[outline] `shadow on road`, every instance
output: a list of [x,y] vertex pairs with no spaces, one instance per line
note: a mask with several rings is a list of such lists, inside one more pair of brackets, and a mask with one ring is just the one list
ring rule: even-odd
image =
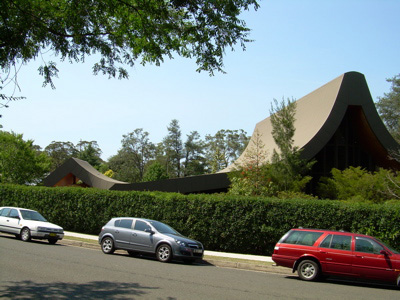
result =
[[148,293],[145,291],[157,289],[156,287],[145,287],[135,283],[119,283],[104,281],[97,281],[80,284],[74,283],[55,282],[53,283],[39,283],[31,281],[25,281],[13,282],[5,282],[0,291],[0,298],[25,299],[99,299],[131,299],[135,296],[141,296]]

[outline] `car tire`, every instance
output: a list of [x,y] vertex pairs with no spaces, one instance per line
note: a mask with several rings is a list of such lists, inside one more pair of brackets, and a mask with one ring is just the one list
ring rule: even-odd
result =
[[299,278],[303,280],[309,281],[313,281],[318,279],[320,275],[320,269],[318,263],[312,260],[304,260],[299,263],[297,270]]
[[156,254],[157,259],[161,262],[167,262],[171,261],[172,257],[172,251],[171,247],[167,244],[161,244],[161,245],[157,247]]
[[101,246],[103,253],[107,254],[111,254],[114,253],[115,249],[114,243],[112,238],[108,237],[104,237],[101,243]]
[[397,278],[397,287],[400,288],[400,274]]
[[48,239],[49,244],[52,244],[53,245],[57,243],[58,239]]
[[31,240],[31,233],[29,228],[25,227],[21,230],[20,236],[21,240],[25,242],[27,242]]

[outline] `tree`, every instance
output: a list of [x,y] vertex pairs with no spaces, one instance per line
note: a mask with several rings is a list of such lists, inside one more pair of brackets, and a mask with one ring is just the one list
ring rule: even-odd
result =
[[[123,136],[122,144],[122,148],[119,152],[122,157],[124,161],[123,163],[132,169],[131,174],[135,174],[135,178],[133,176],[130,182],[139,182],[143,180],[143,176],[145,172],[145,168],[148,162],[153,158],[155,145],[148,139],[149,133],[145,131],[141,128],[139,128],[134,130],[134,131]],[[110,164],[111,169],[118,172],[118,170],[111,166],[111,162]]]
[[159,180],[168,179],[168,175],[165,168],[162,164],[157,161],[154,161],[154,162],[150,164],[145,173],[143,179],[144,182],[151,181],[155,181]]
[[46,146],[44,150],[51,159],[52,163],[51,164],[51,171],[53,171],[63,164],[66,161],[70,158],[75,156],[77,155],[77,151],[73,143],[69,142],[53,141],[52,143],[47,146]]
[[269,163],[267,161],[268,154],[264,148],[265,146],[261,139],[261,135],[257,130],[251,140],[245,155],[241,163],[235,166],[236,170],[229,175],[231,183],[228,193],[236,195],[257,196],[272,196],[275,192],[273,183],[268,174]]
[[89,141],[91,142],[81,140],[76,146],[78,152],[77,157],[82,160],[86,161],[91,165],[97,169],[99,169],[99,168],[102,163],[101,154],[102,152],[97,142],[98,141]]
[[37,151],[37,147],[33,144],[33,140],[24,141],[22,134],[18,134],[11,132],[0,131],[0,182],[4,183],[25,184],[34,184],[38,183],[43,179],[50,169],[50,160],[45,153]]
[[206,165],[204,154],[204,149],[205,143],[201,140],[200,135],[197,131],[192,131],[188,136],[187,134],[187,139],[184,145],[184,149],[183,174],[184,177],[194,175],[200,175],[205,173],[205,163]]
[[238,158],[245,148],[249,140],[246,132],[242,130],[219,130],[214,136],[208,135],[206,137],[206,155],[208,162],[209,167],[209,171],[213,173],[221,170],[225,168],[235,161]]
[[305,176],[310,170],[315,161],[308,162],[300,157],[302,151],[295,146],[293,138],[296,130],[294,125],[295,121],[296,103],[293,99],[282,100],[279,104],[275,98],[270,109],[272,129],[272,135],[278,148],[273,150],[273,151],[269,173],[272,180],[278,187],[278,191],[287,191],[300,192],[311,179],[311,176]]
[[167,172],[171,178],[176,178],[181,177],[181,161],[183,158],[183,147],[181,137],[181,132],[178,119],[173,119],[167,128],[168,130],[168,134],[163,140],[165,154],[167,158],[167,162],[166,169],[167,167]]
[[378,101],[376,104],[379,114],[387,127],[389,131],[399,144],[400,142],[400,74],[391,78],[386,80],[392,83],[391,90],[389,93],[385,93],[383,97],[378,97]]
[[[94,1],[90,0],[67,0],[47,1],[25,0],[2,0],[0,4],[0,66],[6,76],[12,81],[16,80],[16,74],[19,66],[39,57],[43,60],[43,53],[48,52],[55,56],[59,56],[61,61],[84,62],[86,57],[92,54],[98,54],[99,60],[93,67],[94,74],[101,73],[106,74],[110,77],[127,78],[129,73],[121,65],[133,66],[137,61],[144,65],[149,62],[159,65],[167,58],[173,58],[174,54],[187,58],[194,58],[198,66],[197,71],[207,71],[212,75],[215,70],[223,72],[223,58],[226,48],[232,48],[238,43],[244,51],[248,38],[249,31],[244,21],[238,18],[242,11],[260,7],[256,0],[221,1],[201,0],[188,1],[184,0],[160,1],[107,0]],[[44,85],[50,84],[54,88],[53,78],[58,76],[58,70],[55,62],[45,60],[38,73],[44,77]]]

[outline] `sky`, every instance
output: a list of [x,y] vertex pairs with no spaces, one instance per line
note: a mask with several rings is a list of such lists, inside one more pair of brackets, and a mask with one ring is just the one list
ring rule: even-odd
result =
[[[90,57],[83,63],[62,62],[48,52],[48,59],[57,62],[60,77],[55,79],[56,90],[42,86],[43,81],[37,70],[41,63],[41,58],[21,67],[18,76],[20,91],[16,91],[13,96],[24,96],[28,98],[10,103],[8,108],[0,108],[2,130],[23,134],[24,140],[32,140],[43,149],[54,141],[71,142],[76,144],[80,141],[96,141],[102,151],[102,159],[107,160],[119,151],[123,136],[139,128],[148,131],[151,142],[158,143],[168,134],[167,127],[174,118],[179,121],[183,142],[191,131],[198,131],[203,139],[207,135],[213,135],[221,129],[237,130],[242,129],[251,135],[256,124],[269,116],[273,99],[291,98],[299,99],[346,72],[357,71],[365,75],[372,97],[376,101],[390,91],[391,85],[385,80],[400,74],[400,0],[260,0],[260,9],[242,13],[242,17],[251,31],[249,36],[254,42],[246,44],[246,51],[225,49],[224,68],[226,74],[216,73],[214,77],[205,72],[197,73],[195,61],[176,56],[173,60],[166,59],[161,66],[150,65],[128,68],[129,80],[110,79],[106,76],[92,74],[92,67],[97,58]],[[9,85],[1,92],[8,95],[13,93],[14,87]]]

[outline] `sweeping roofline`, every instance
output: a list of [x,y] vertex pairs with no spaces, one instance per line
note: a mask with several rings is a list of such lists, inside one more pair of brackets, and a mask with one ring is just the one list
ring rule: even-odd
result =
[[75,158],[70,158],[62,165],[44,179],[43,184],[46,186],[55,186],[64,178],[70,174],[74,175],[87,185],[96,188],[105,189],[109,189],[116,184],[123,185],[128,183],[120,181],[108,177],[98,171],[92,166],[88,162]]
[[[327,143],[332,137],[338,128],[348,108],[352,106],[356,106],[361,107],[365,117],[366,124],[371,130],[380,145],[375,146],[383,148],[387,151],[400,149],[399,145],[390,134],[383,123],[377,112],[369,90],[367,83],[363,74],[356,72],[347,72],[334,79],[316,90],[296,101],[296,119],[294,125],[296,129],[293,145],[302,150],[302,157],[305,159],[312,159]],[[254,146],[252,141],[256,141],[257,136],[264,146],[265,154],[271,156],[275,148],[279,153],[278,148],[272,136],[272,125],[269,117],[257,123],[249,144],[236,162],[219,172],[229,172],[233,170],[238,166],[242,165]]]

